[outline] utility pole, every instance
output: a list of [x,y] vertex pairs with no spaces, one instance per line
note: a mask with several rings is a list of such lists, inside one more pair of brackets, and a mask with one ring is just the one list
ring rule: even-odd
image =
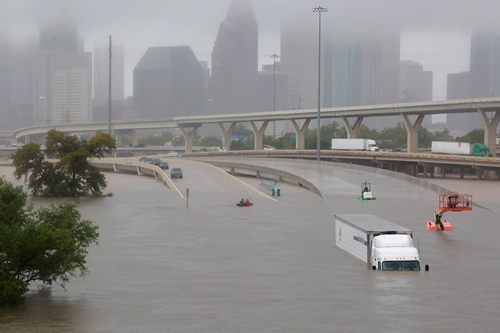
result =
[[320,6],[319,7],[313,8],[313,12],[318,12],[319,14],[319,37],[318,60],[318,101],[317,120],[318,124],[317,125],[317,161],[320,161],[320,94],[321,72],[321,14],[322,12],[326,12],[329,10],[326,8],[324,8]]
[[[276,58],[279,58],[279,55],[275,54],[274,54],[269,57],[273,58],[273,111],[276,111],[276,84],[275,75],[276,73],[275,68]],[[273,139],[276,139],[276,121],[273,121]]]
[[112,135],[111,129],[112,109],[112,94],[111,90],[112,84],[112,38],[110,34],[109,39],[109,98],[108,96],[109,100],[108,121],[108,134]]
[[87,85],[88,91],[88,120],[86,121],[90,122],[91,120],[91,93],[90,88],[91,90],[91,85]]

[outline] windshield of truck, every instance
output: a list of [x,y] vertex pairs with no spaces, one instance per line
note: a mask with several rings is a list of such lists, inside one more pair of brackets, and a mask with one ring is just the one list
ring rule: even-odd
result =
[[382,270],[393,271],[420,271],[420,263],[417,261],[386,261],[382,263]]
[[486,147],[486,148],[480,150],[480,155],[485,156],[492,156],[492,154],[490,152],[489,148]]

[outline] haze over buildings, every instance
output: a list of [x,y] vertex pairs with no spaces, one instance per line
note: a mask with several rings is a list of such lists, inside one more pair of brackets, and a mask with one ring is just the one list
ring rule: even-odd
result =
[[[180,3],[152,0],[146,5],[136,1],[112,1],[19,0],[9,4],[1,14],[9,30],[0,26],[0,126],[15,128],[41,122],[62,122],[103,118],[108,95],[107,87],[107,46],[102,43],[110,34],[123,42],[124,47],[114,46],[112,98],[116,103],[135,92],[132,73],[150,47],[166,47],[189,46],[197,61],[210,64],[211,80],[204,80],[207,88],[201,113],[224,113],[262,111],[285,108],[317,108],[318,16],[311,9],[318,6],[317,1],[300,0],[274,1],[221,0],[214,2],[187,0]],[[469,72],[470,85],[496,96],[499,90],[493,76],[486,78],[477,64],[489,61],[488,69],[493,74],[497,57],[491,42],[500,31],[493,14],[500,6],[497,2],[485,0],[480,7],[470,0],[409,3],[387,0],[377,2],[340,0],[323,16],[322,85],[321,107],[358,105],[429,99],[446,99],[446,79],[449,74]],[[259,67],[273,63],[270,54],[280,54],[271,85],[269,70],[259,73]],[[469,47],[472,30],[491,35],[490,42],[473,39],[471,53]],[[139,115],[139,110],[132,110],[132,103],[122,103],[128,111],[114,114],[119,117]],[[449,44],[451,40],[467,41],[458,47]],[[432,78],[433,97],[429,97],[429,74]],[[33,34],[38,35],[37,50],[33,49]],[[468,98],[457,92],[450,92],[450,96]],[[89,102],[89,86],[92,92],[93,106]],[[369,125],[379,127],[387,125],[376,122]],[[433,36],[423,42],[422,35]],[[89,52],[94,46],[93,62]]]

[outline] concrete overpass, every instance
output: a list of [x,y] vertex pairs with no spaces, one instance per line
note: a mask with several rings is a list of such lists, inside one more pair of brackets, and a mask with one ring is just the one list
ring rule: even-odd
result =
[[[495,151],[495,142],[496,132],[500,119],[500,98],[491,98],[473,99],[379,105],[321,109],[321,118],[327,119],[336,118],[342,119],[349,138],[355,138],[364,118],[400,115],[407,132],[407,152],[412,153],[417,152],[418,144],[418,130],[425,116],[436,114],[477,113],[483,123],[484,133],[484,143],[489,147],[491,151]],[[137,144],[136,129],[145,129],[179,128],[183,134],[186,144],[186,152],[192,152],[192,142],[202,124],[218,124],[224,137],[224,146],[229,146],[231,135],[237,123],[250,123],[255,136],[254,148],[259,151],[263,146],[263,135],[270,121],[277,121],[286,120],[291,122],[296,132],[296,149],[305,149],[305,133],[311,121],[317,118],[317,109],[305,109],[301,110],[293,110],[228,114],[165,118],[116,120],[112,121],[111,128],[120,146],[124,135],[131,135],[133,145]],[[101,131],[108,131],[108,125],[106,121],[96,122],[52,124],[28,127],[15,130],[13,134],[17,139],[24,136],[26,142],[41,139],[47,131],[53,128],[63,132],[71,133]],[[487,112],[493,112],[493,116],[489,120]],[[303,121],[301,127],[298,121]]]

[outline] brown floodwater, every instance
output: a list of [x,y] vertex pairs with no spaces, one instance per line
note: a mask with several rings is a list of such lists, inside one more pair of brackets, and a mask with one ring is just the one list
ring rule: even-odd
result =
[[[425,188],[393,178],[344,169],[322,166],[302,165],[290,166],[311,178],[323,191],[325,199],[300,187],[284,184],[280,186],[282,195],[274,199],[252,195],[253,207],[239,208],[234,204],[249,194],[234,186],[209,169],[183,164],[184,178],[173,181],[184,194],[189,187],[189,204],[160,182],[148,177],[107,173],[108,189],[114,197],[76,199],[83,217],[99,226],[99,244],[90,246],[87,262],[90,273],[85,279],[75,277],[67,285],[67,292],[56,286],[44,289],[32,288],[22,305],[0,309],[0,332],[286,332],[498,332],[500,312],[500,231],[499,200],[487,202],[489,209],[475,208],[471,212],[450,213],[444,217],[452,222],[454,230],[450,232],[432,232],[424,229],[424,221],[431,219],[437,204],[437,194]],[[363,262],[335,246],[333,215],[350,213],[374,214],[412,229],[421,253],[422,263],[430,265],[430,272],[397,273],[368,270]],[[376,201],[357,201],[361,181],[371,181]],[[12,167],[0,167],[0,173],[12,180]],[[47,205],[53,200],[29,198],[36,206]],[[258,188],[256,179],[242,179]]]

